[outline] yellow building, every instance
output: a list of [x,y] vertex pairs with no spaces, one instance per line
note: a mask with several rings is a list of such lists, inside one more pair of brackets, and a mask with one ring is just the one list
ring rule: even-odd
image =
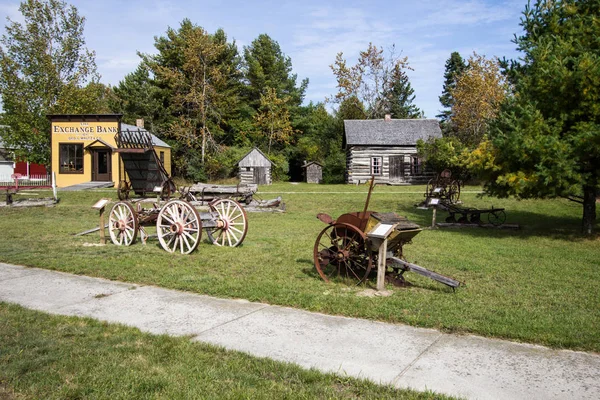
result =
[[[56,173],[56,184],[59,188],[87,182],[111,182],[116,188],[122,180],[132,181],[135,175],[143,174],[144,180],[150,176],[155,180],[162,172],[171,175],[171,147],[143,128],[122,123],[120,114],[105,114],[103,115],[48,115],[51,122],[51,170]],[[134,157],[134,162],[129,161]]]

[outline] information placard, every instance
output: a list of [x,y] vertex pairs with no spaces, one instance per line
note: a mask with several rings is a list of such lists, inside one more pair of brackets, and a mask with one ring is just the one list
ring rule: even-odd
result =
[[95,209],[99,210],[105,207],[111,200],[109,199],[101,199],[93,205],[92,208]]

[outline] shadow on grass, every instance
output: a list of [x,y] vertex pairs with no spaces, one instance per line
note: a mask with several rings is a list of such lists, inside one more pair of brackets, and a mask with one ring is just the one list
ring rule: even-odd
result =
[[[452,288],[442,284],[437,285],[423,284],[420,282],[410,280],[411,276],[416,276],[409,273],[404,275],[406,281],[404,286],[398,286],[394,285],[395,290],[408,290],[411,288],[431,291],[432,292],[443,292],[456,293]],[[353,286],[361,286],[365,289],[376,289],[376,281],[377,275],[376,271],[372,270],[367,280],[361,283],[355,282]],[[303,268],[302,272],[311,278],[323,282],[321,277],[313,266],[312,268]],[[349,283],[334,277],[331,280],[332,283]],[[297,262],[303,263],[309,260],[300,259]],[[465,286],[463,282],[460,286]],[[436,282],[432,281],[430,282],[434,283]]]
[[[562,216],[553,216],[541,213],[525,211],[517,211],[505,210],[507,215],[506,224],[518,224],[521,228],[517,230],[509,229],[501,229],[474,227],[454,228],[455,227],[439,228],[448,231],[452,231],[462,235],[467,235],[479,237],[492,237],[496,238],[511,237],[527,238],[534,237],[542,237],[561,240],[582,241],[597,240],[600,236],[600,227],[596,222],[596,233],[590,236],[583,235],[581,232],[581,218]],[[425,226],[431,226],[431,211],[417,210],[429,214],[428,219],[425,219]],[[446,211],[438,213],[438,221],[443,222],[448,215]],[[487,216],[482,215],[482,220],[487,223]]]

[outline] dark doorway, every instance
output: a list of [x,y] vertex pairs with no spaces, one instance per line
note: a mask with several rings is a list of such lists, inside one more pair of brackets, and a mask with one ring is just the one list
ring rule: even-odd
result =
[[254,176],[254,183],[259,185],[263,184],[267,184],[266,173],[266,168],[264,167],[254,167],[253,178]]
[[391,181],[395,180],[397,181],[403,179],[405,174],[404,165],[404,156],[403,155],[399,156],[389,156],[389,177]]
[[94,150],[92,153],[92,161],[93,165],[92,172],[92,181],[111,181],[112,177],[111,170],[111,154],[110,150]]

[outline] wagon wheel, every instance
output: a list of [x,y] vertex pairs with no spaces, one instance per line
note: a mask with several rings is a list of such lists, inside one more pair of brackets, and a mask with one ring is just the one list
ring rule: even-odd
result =
[[163,182],[162,187],[160,194],[160,198],[163,200],[168,201],[171,197],[171,196],[176,190],[176,186],[173,181],[169,177],[167,180]]
[[452,181],[449,188],[448,197],[451,203],[457,203],[460,197],[460,183],[457,181]]
[[139,228],[139,224],[137,214],[129,202],[120,201],[112,206],[109,216],[109,231],[112,242],[116,245],[120,245],[129,246],[135,242]]
[[357,279],[359,284],[366,279],[370,272],[373,260],[368,247],[365,234],[353,225],[342,223],[338,223],[328,226],[322,230],[318,236],[314,246],[314,263],[317,270],[322,279],[329,283],[329,277],[342,275],[347,278]]
[[428,197],[432,197],[433,193],[434,185],[434,180],[432,179],[430,179],[427,184],[426,189],[425,197],[428,198]]
[[188,254],[196,249],[201,239],[202,227],[200,216],[195,208],[185,201],[181,200],[171,200],[162,207],[157,217],[156,223],[157,233],[161,246],[167,251],[172,253],[178,250],[183,254]]
[[497,226],[501,225],[505,222],[506,218],[506,213],[502,210],[493,210],[488,213],[488,220],[492,225]]
[[118,186],[117,193],[119,200],[123,201],[129,199],[129,196],[130,186],[128,182],[124,180],[121,180]]
[[243,207],[236,201],[228,199],[220,199],[210,205],[211,210],[219,215],[216,228],[207,228],[206,232],[211,242],[216,245],[223,246],[236,247],[242,243],[247,233],[248,227],[247,215]]

